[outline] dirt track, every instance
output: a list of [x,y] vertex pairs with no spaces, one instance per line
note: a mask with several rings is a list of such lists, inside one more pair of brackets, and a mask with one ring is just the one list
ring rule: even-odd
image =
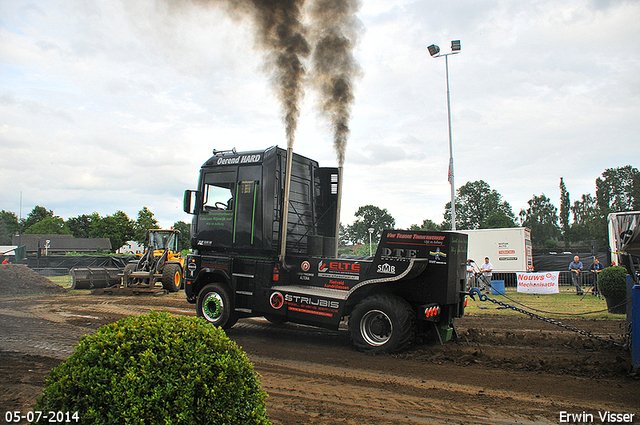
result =
[[[560,423],[559,412],[592,413],[599,424],[598,411],[635,414],[633,423],[640,423],[640,382],[628,376],[629,356],[627,352],[525,317],[511,318],[478,316],[464,318],[458,321],[459,340],[445,345],[420,345],[398,355],[366,355],[353,350],[346,330],[330,331],[288,324],[276,326],[261,319],[243,319],[227,334],[245,349],[260,374],[262,385],[269,394],[267,409],[274,424],[551,424]],[[80,336],[128,315],[164,309],[174,314],[193,315],[194,310],[181,293],[161,297],[143,296],[131,297],[97,296],[86,293],[40,293],[9,296],[5,292],[0,301],[0,414],[12,410],[30,411],[49,370],[69,355]],[[600,335],[621,338],[622,324],[616,321],[577,320],[572,324]]]

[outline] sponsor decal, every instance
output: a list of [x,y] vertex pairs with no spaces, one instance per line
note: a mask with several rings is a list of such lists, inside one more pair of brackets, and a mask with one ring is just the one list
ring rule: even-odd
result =
[[291,311],[309,314],[324,316],[329,317],[333,317],[333,313],[321,311],[312,310],[296,307],[291,307],[291,306],[287,308]]
[[430,251],[429,254],[432,258],[428,260],[430,264],[435,264],[446,265],[447,253],[440,251],[440,250],[439,246],[435,251]]
[[237,164],[256,163],[261,161],[261,154],[256,154],[254,155],[243,155],[235,157],[222,157],[217,159],[216,165],[232,165]]
[[394,266],[387,263],[383,264],[379,265],[378,264],[377,273],[390,274],[394,274],[396,273],[395,268],[396,270],[395,266]]
[[441,252],[439,247],[438,247],[436,251],[430,251],[430,255],[431,255],[436,259],[434,260],[438,261],[442,259],[446,259],[447,255],[447,253]]
[[498,260],[501,261],[511,261],[518,260],[518,257],[499,257]]
[[284,304],[284,299],[283,295],[279,292],[273,292],[270,298],[270,303],[271,307],[277,310],[281,308]]
[[314,273],[309,273],[311,266],[309,262],[305,260],[301,263],[300,267],[301,271],[297,273],[299,280],[304,281],[310,281],[311,278],[314,277]]
[[318,271],[321,272],[326,272],[329,268],[327,263],[323,261],[320,261],[318,264]]
[[549,272],[545,273],[517,273],[517,292],[524,293],[542,294],[555,293],[559,293],[559,289],[558,282],[559,272]]
[[195,271],[197,270],[197,265],[194,263],[196,262],[189,262],[188,266],[187,264],[187,269],[189,273],[189,276],[193,278],[194,276]]
[[398,248],[394,248],[382,247],[381,250],[381,258],[384,259],[399,261],[404,261],[409,260],[412,258],[416,258],[419,250],[414,249]]
[[322,316],[329,317],[333,317],[338,311],[340,305],[339,301],[321,298],[317,297],[291,294],[284,294],[284,303],[286,304],[289,311]]
[[304,272],[308,272],[310,270],[310,266],[311,267],[309,262],[305,260],[301,264],[301,270]]
[[318,276],[339,279],[343,279],[358,280],[360,271],[360,263],[356,262],[330,261],[321,260],[318,264]]
[[418,240],[439,241],[443,241],[446,236],[442,235],[429,235],[415,234],[393,233],[388,233],[387,236],[388,238],[410,240]]
[[514,250],[499,250],[498,253],[500,255],[507,255],[514,254],[517,252]]
[[420,245],[440,246],[444,245],[444,243],[446,236],[444,235],[431,235],[415,234],[393,233],[387,233],[387,240],[395,239],[395,241],[388,241],[393,244]]
[[329,279],[329,282],[324,284],[325,289],[326,288],[344,290],[349,290],[350,288],[346,285],[344,280],[337,280]]
[[300,295],[289,294],[285,294],[284,299],[288,305],[292,303],[304,306],[325,307],[337,309],[340,305],[338,301],[325,299],[317,297]]

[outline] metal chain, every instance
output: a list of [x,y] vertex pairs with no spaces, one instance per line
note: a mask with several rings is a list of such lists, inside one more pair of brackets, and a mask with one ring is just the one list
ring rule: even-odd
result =
[[[611,339],[603,338],[585,330],[579,329],[573,326],[564,324],[557,320],[540,315],[506,303],[501,301],[490,298],[486,294],[482,294],[478,288],[472,288],[469,293],[470,297],[475,300],[474,294],[478,295],[480,301],[489,301],[502,307],[510,309],[529,316],[560,327],[587,337],[593,339],[609,344],[609,345],[625,349],[625,350],[629,349],[628,344],[621,344]],[[630,341],[630,330],[627,330],[626,341]]]

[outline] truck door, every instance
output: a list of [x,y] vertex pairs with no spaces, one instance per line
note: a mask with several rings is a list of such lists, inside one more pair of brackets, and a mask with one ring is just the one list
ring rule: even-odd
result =
[[202,197],[202,209],[198,215],[197,222],[198,244],[207,247],[213,248],[217,247],[224,248],[231,248],[233,232],[234,204],[233,200],[234,196],[233,192],[236,187],[236,170],[230,170],[228,171],[218,171],[205,174],[203,178]]
[[262,215],[260,189],[261,166],[247,166],[239,168],[238,179],[234,200],[234,230],[232,240],[234,247],[260,247],[262,239]]

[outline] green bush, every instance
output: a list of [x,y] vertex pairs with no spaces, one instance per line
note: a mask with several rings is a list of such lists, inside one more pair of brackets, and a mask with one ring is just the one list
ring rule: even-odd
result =
[[619,266],[614,266],[606,268],[599,273],[598,280],[598,288],[601,294],[606,297],[616,297],[623,298],[627,296],[626,285],[626,280],[627,272],[626,268]]
[[37,401],[36,410],[45,411],[79,412],[79,421],[74,423],[93,424],[269,424],[264,400],[267,395],[262,389],[257,376],[245,353],[218,328],[209,325],[202,319],[194,317],[175,317],[167,313],[152,312],[148,315],[127,318],[100,328],[93,334],[83,337],[70,357],[51,371],[43,392]]

